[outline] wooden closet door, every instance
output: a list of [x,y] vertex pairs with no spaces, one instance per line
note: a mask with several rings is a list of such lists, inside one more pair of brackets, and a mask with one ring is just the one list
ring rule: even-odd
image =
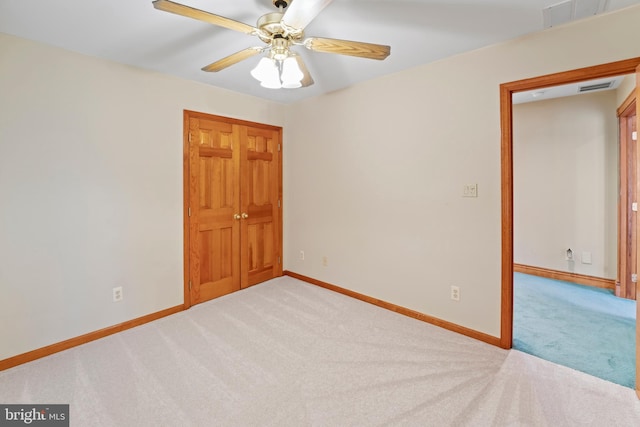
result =
[[281,131],[272,129],[245,126],[241,128],[240,134],[241,142],[241,205],[242,209],[241,250],[242,288],[282,275],[282,267],[280,254],[281,218],[281,204],[280,149]]
[[195,304],[221,296],[240,289],[240,216],[240,175],[239,170],[240,152],[237,141],[239,141],[239,126],[192,115],[189,119],[189,142],[190,146],[189,183],[190,190],[189,245],[190,303]]
[[282,215],[281,128],[189,111],[185,111],[184,189],[185,199],[185,307],[190,306],[282,275]]

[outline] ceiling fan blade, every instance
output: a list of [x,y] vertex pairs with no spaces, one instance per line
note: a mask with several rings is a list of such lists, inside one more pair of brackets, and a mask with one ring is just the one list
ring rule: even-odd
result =
[[294,58],[295,58],[299,68],[302,72],[304,76],[301,81],[301,83],[302,87],[306,87],[310,86],[314,84],[314,81],[309,71],[301,57],[299,55],[295,55]]
[[324,8],[332,2],[332,0],[294,0],[287,8],[281,22],[288,29],[293,29],[295,33],[296,31],[301,32]]
[[217,61],[206,66],[202,68],[202,71],[211,72],[217,72],[222,70],[241,61],[251,57],[264,51],[264,48],[258,47],[251,47],[235,53]]
[[255,34],[259,31],[256,28],[244,23],[207,12],[194,8],[167,0],[153,0],[153,5],[156,9],[195,19],[233,30],[248,34]]
[[345,40],[315,37],[310,37],[303,42],[304,46],[311,50],[315,51],[361,57],[371,59],[384,60],[390,53],[390,46]]

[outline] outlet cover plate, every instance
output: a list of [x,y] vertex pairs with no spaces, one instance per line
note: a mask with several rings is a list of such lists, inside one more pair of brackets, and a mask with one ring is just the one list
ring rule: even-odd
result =
[[451,299],[454,301],[459,301],[460,299],[460,290],[458,286],[451,286]]
[[120,287],[114,287],[112,291],[113,291],[113,302],[117,302],[122,301],[123,297],[123,289],[120,285]]

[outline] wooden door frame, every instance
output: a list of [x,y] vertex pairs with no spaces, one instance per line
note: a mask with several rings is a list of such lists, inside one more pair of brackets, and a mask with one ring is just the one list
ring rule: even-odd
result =
[[282,275],[284,262],[283,251],[283,211],[284,207],[283,192],[283,155],[284,145],[282,139],[282,127],[221,116],[189,110],[183,110],[183,277],[184,285],[183,294],[184,296],[183,309],[189,309],[192,305],[189,281],[190,281],[190,221],[189,210],[190,202],[189,198],[190,194],[190,164],[189,119],[192,117],[197,117],[209,120],[229,123],[237,125],[259,128],[274,130],[278,131],[280,148],[278,151],[279,161],[278,180],[280,205],[278,227],[278,255],[281,259],[278,269],[279,275]]
[[632,144],[628,122],[630,117],[636,114],[636,91],[633,90],[617,110],[620,149],[619,162],[619,188],[618,223],[618,276],[616,284],[616,295],[624,298],[635,299],[636,289],[635,284],[630,284],[632,274],[636,272],[634,262],[637,258],[637,228],[636,219],[631,210],[631,203],[636,201],[634,196],[637,192],[638,187],[638,154],[636,144]]
[[[501,235],[502,246],[501,267],[501,318],[500,347],[507,349],[512,348],[513,332],[513,226],[513,128],[512,94],[518,92],[539,89],[565,84],[575,83],[587,80],[637,73],[640,68],[640,57],[625,60],[568,71],[562,72],[501,84],[500,89],[501,152]],[[637,391],[640,397],[640,381],[636,381]],[[640,361],[639,348],[637,341],[635,350]],[[639,334],[640,328],[636,328]],[[637,369],[637,379],[639,373]]]

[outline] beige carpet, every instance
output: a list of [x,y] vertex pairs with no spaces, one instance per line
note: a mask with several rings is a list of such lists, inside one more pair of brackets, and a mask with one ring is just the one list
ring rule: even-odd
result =
[[70,403],[72,426],[443,426],[640,426],[640,404],[633,390],[515,351],[506,351],[285,276],[160,320],[0,373],[0,403]]

